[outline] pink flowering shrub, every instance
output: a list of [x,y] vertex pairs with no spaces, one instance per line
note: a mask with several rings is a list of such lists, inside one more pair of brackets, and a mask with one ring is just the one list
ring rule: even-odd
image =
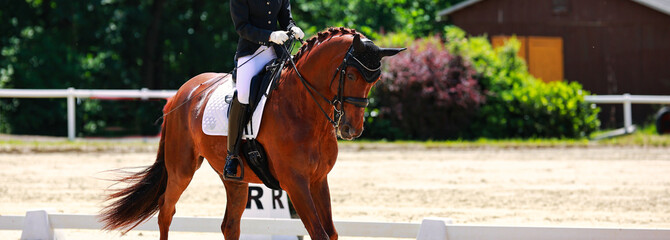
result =
[[372,138],[403,139],[448,139],[470,137],[468,133],[469,126],[476,114],[479,107],[485,100],[477,80],[473,78],[475,71],[470,64],[460,56],[450,54],[437,37],[433,37],[415,41],[406,51],[386,60],[385,69],[380,80],[371,93],[373,100],[369,109],[370,114],[366,136]]

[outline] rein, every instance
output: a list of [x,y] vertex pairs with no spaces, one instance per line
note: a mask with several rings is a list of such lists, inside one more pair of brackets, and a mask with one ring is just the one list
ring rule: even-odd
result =
[[[288,57],[292,67],[303,85],[311,97],[324,115],[334,128],[338,129],[341,118],[345,115],[344,108],[344,103],[348,103],[360,108],[364,108],[368,106],[369,102],[369,98],[349,97],[344,95],[344,88],[346,69],[349,66],[353,66],[360,71],[359,72],[363,73],[362,69],[357,66],[359,65],[369,72],[375,72],[380,71],[381,66],[375,69],[371,69],[361,63],[353,54],[353,43],[347,51],[342,63],[336,70],[331,80],[331,85],[338,73],[340,74],[337,95],[331,100],[315,89],[313,85],[308,82],[299,72],[295,63],[291,57]],[[332,119],[329,114],[328,114],[318,102],[313,92],[315,92],[325,101],[334,108],[334,115]],[[285,52],[285,55],[291,56],[284,45],[280,48]],[[349,64],[349,58],[353,59],[359,64]]]

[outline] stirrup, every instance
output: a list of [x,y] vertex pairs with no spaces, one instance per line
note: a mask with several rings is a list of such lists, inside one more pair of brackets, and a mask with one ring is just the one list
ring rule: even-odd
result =
[[[239,156],[239,155],[232,156],[228,155],[226,158],[226,165],[228,165],[230,160],[231,161],[237,161],[237,166],[235,166],[235,170],[236,172],[239,165],[240,169],[240,176],[238,177],[235,172],[235,174],[229,174],[224,165],[224,173],[223,175],[225,180],[227,180],[242,181],[244,177],[244,164],[242,160]],[[231,162],[230,164],[235,164]]]

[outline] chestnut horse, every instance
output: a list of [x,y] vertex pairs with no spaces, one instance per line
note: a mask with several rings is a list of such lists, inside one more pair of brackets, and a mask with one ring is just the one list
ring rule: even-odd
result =
[[[395,55],[404,49],[381,49],[352,29],[340,28],[331,28],[306,41],[293,59],[289,59],[276,88],[267,101],[264,111],[264,119],[256,140],[265,147],[271,172],[289,196],[311,239],[337,239],[337,233],[333,224],[327,175],[334,166],[338,153],[337,137],[349,140],[359,137],[363,130],[364,110],[370,90],[379,77],[382,57]],[[248,183],[262,183],[245,163],[243,181],[231,181],[224,178],[222,174],[225,162],[227,137],[205,135],[202,130],[202,120],[205,104],[215,88],[223,82],[232,80],[228,75],[216,73],[203,73],[187,81],[167,103],[164,108],[164,119],[157,157],[153,165],[140,172],[119,180],[131,184],[126,188],[118,190],[109,196],[111,203],[102,210],[101,217],[107,230],[119,229],[130,230],[158,212],[160,239],[167,239],[176,203],[205,158],[221,178],[226,190],[227,200],[225,214],[221,228],[225,239],[238,239],[240,234],[240,220],[248,199]]]

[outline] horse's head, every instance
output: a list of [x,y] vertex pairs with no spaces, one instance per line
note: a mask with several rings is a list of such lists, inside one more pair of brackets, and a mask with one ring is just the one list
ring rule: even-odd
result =
[[336,110],[340,112],[341,116],[337,125],[337,133],[340,138],[347,140],[351,140],[361,135],[363,131],[364,119],[364,110],[368,103],[367,97],[372,87],[379,79],[381,75],[382,58],[395,55],[405,48],[380,48],[374,44],[371,40],[361,38],[359,34],[354,34],[351,44],[342,64],[339,66],[339,81],[337,85],[333,84],[337,89],[336,102],[335,106]]
[[296,62],[296,67],[301,74],[296,74],[311,97],[316,103],[325,101],[335,108],[335,115],[329,114],[330,110],[319,105],[320,111],[335,128],[337,135],[343,139],[350,140],[360,136],[363,130],[364,118],[364,110],[368,103],[367,97],[372,87],[379,80],[381,73],[381,62],[382,58],[395,55],[405,48],[381,48],[352,29],[340,28],[330,28],[326,31],[321,32],[306,41],[294,58]]

